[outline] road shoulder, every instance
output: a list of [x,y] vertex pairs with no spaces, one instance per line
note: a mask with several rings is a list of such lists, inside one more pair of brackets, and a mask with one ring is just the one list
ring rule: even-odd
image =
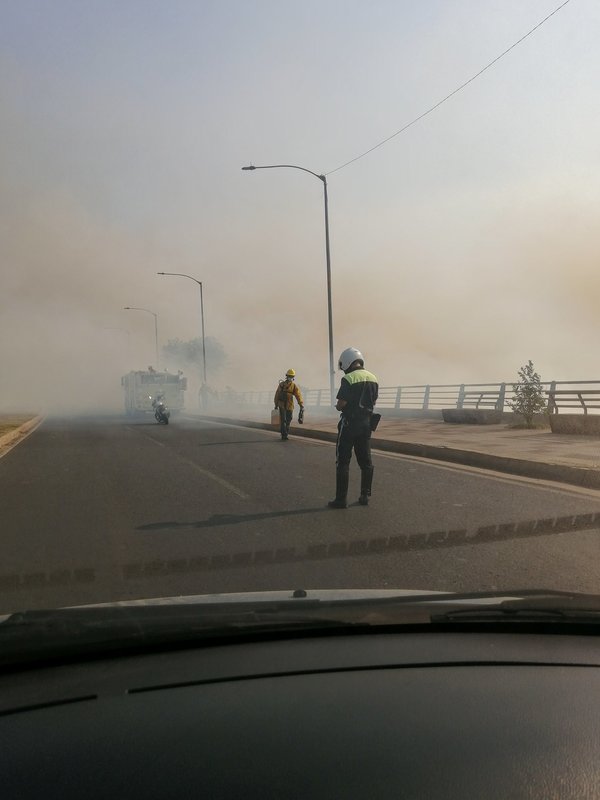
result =
[[[24,421],[19,424],[0,434],[0,458],[8,453],[14,447],[22,441],[40,425],[44,418],[40,415],[29,417],[23,414]],[[9,415],[6,417],[0,417],[0,421],[5,420]]]

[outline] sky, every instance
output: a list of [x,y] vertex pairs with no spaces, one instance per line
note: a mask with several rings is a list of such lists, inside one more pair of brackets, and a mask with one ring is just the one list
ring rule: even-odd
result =
[[228,357],[224,369],[208,369],[208,383],[216,389],[270,390],[291,366],[305,388],[327,388],[329,372],[323,186],[317,178],[294,169],[241,171],[243,165],[294,164],[328,176],[335,359],[346,346],[359,347],[382,386],[516,380],[518,368],[531,358],[543,380],[600,380],[595,342],[600,294],[600,206],[599,4],[593,0],[572,0],[521,44],[445,104],[376,151],[337,171],[338,167],[394,133],[465,82],[560,5],[560,0],[306,0],[302,4],[288,0],[0,0],[0,409],[119,407],[121,374],[155,364],[154,317],[124,306],[142,307],[156,313],[160,343],[200,336],[199,286],[186,278],[157,276],[158,271],[186,273],[203,283],[206,334],[220,341]]

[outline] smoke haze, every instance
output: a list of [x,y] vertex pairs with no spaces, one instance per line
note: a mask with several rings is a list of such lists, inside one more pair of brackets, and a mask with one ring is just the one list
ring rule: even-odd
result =
[[[549,2],[461,3],[288,3],[140,2],[89,4],[27,0],[0,9],[0,238],[1,242],[0,357],[2,380],[0,410],[115,410],[121,407],[120,376],[155,363],[154,317],[124,306],[144,307],[158,314],[159,343],[200,336],[200,299],[197,285],[183,278],[157,276],[158,271],[185,273],[203,281],[206,333],[223,343],[227,366],[208,377],[213,388],[270,389],[291,365],[305,388],[328,387],[328,353],[322,184],[295,170],[241,171],[243,164],[299,164],[317,172],[332,169],[395,130],[460,84],[554,8]],[[570,4],[485,76],[425,120],[372,155],[329,177],[335,354],[350,344],[362,349],[382,385],[511,380],[529,358],[544,380],[600,379],[594,344],[600,295],[598,206],[600,187],[597,32],[600,12],[592,0]]]

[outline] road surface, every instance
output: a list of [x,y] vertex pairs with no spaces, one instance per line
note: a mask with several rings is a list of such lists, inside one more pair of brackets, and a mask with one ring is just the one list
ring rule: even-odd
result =
[[0,522],[3,556],[0,571],[0,612],[160,596],[296,588],[392,588],[469,591],[524,587],[597,592],[600,584],[600,492],[520,479],[391,454],[375,454],[374,494],[368,509],[358,505],[359,471],[352,462],[349,509],[332,511],[325,506],[334,489],[334,445],[297,438],[282,443],[277,433],[179,418],[162,427],[149,418],[133,421],[115,416],[102,418],[49,419],[0,460]]

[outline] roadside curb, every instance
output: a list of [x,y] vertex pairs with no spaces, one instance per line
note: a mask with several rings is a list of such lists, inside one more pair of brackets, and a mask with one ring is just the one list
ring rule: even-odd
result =
[[[600,470],[583,467],[577,467],[503,456],[442,446],[392,440],[373,437],[371,446],[373,450],[396,453],[505,473],[531,478],[570,484],[585,488],[600,489]],[[273,431],[273,425],[255,421],[203,415],[197,415],[198,419],[207,421]],[[291,436],[312,438],[332,442],[337,440],[336,433],[317,429],[295,426]]]
[[31,432],[42,422],[43,418],[40,414],[30,419],[17,428],[1,436],[0,437],[0,450],[14,446],[20,438]]

